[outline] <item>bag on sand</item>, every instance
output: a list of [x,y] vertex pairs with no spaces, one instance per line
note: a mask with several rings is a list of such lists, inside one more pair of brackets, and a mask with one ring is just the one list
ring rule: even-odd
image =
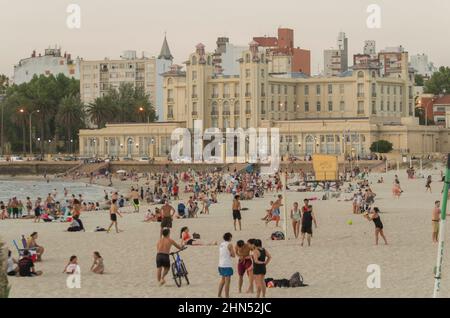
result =
[[284,234],[284,233],[280,231],[277,231],[272,233],[271,238],[273,240],[283,240],[285,239]]
[[200,239],[201,237],[200,238],[200,234],[197,233],[193,233],[193,239]]
[[298,287],[309,286],[305,284],[304,284],[302,275],[298,272],[295,272],[291,277],[289,281],[289,286],[292,287]]

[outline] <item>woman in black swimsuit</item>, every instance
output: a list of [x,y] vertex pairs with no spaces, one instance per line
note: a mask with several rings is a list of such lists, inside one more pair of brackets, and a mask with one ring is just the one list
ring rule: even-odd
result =
[[311,244],[311,240],[313,232],[312,227],[313,221],[315,226],[317,229],[317,224],[311,205],[309,205],[309,200],[305,198],[304,202],[304,206],[302,208],[301,232],[302,237],[301,244],[302,247],[304,243],[305,235],[307,238],[308,246],[312,245]]
[[257,289],[256,297],[258,298],[262,295],[265,299],[266,287],[264,279],[266,272],[266,267],[271,260],[271,256],[266,249],[262,248],[262,244],[261,240],[255,240],[254,244],[255,248],[252,255],[253,263],[253,270],[254,278]]
[[373,221],[375,225],[375,242],[377,246],[378,244],[379,236],[380,234],[387,246],[388,243],[383,231],[383,224],[379,215],[380,211],[377,207],[375,207],[371,210],[370,214],[367,214],[367,218],[369,221]]

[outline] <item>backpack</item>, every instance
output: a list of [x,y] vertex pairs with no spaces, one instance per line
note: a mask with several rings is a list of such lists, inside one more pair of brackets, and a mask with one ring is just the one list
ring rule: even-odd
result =
[[197,233],[193,233],[193,239],[200,239],[200,234]]
[[297,287],[308,286],[303,283],[303,279],[302,275],[298,272],[295,272],[291,277],[289,281],[289,286],[292,287]]
[[284,233],[280,231],[277,231],[272,233],[271,238],[273,240],[284,240],[285,238]]

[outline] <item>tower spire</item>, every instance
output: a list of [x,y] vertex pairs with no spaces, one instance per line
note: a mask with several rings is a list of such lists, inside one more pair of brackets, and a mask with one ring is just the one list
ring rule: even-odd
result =
[[165,31],[164,39],[160,54],[159,53],[158,59],[164,59],[173,61],[173,57],[170,51],[170,49],[167,40],[166,36],[166,32]]

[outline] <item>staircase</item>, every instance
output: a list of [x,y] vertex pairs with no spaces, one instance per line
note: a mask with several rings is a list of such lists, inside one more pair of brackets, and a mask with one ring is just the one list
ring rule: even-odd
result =
[[101,162],[103,163],[87,163],[83,164],[83,163],[67,171],[67,174],[73,174],[78,173],[81,175],[90,175],[91,173],[95,173],[103,169],[108,169],[109,167],[109,163],[105,162]]

